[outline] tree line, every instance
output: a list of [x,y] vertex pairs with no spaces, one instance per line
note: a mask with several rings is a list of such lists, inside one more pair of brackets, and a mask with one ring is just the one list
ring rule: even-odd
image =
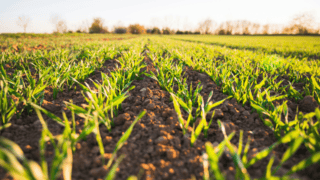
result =
[[[186,30],[174,29],[169,25],[165,25],[161,28],[155,25],[152,27],[146,27],[140,24],[132,24],[128,26],[121,25],[120,23],[112,28],[112,31],[106,26],[103,19],[99,17],[93,19],[91,23],[85,20],[82,24],[75,32],[80,33],[110,33],[123,34],[127,33],[134,34],[204,34],[233,35],[252,35],[285,34],[308,35],[320,35],[320,24],[316,27],[315,19],[311,14],[305,13],[296,15],[287,25],[267,24],[263,25],[245,20],[227,21],[223,22],[219,24],[210,18],[208,18],[198,23],[197,27],[193,28],[193,30]],[[54,33],[74,33],[74,31],[68,30],[66,21],[58,16],[53,16],[50,20],[54,27]],[[24,16],[20,16],[17,21],[17,24],[24,29],[25,33],[31,19]]]

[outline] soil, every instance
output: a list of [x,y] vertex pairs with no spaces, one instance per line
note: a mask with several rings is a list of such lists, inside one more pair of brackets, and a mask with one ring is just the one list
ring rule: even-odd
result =
[[[201,134],[192,148],[190,144],[190,137],[183,135],[172,103],[168,92],[162,89],[155,80],[143,75],[143,80],[135,80],[131,83],[136,87],[129,92],[129,96],[123,103],[118,116],[114,119],[115,126],[110,133],[104,125],[99,126],[105,149],[104,157],[108,160],[117,142],[139,113],[146,109],[146,115],[135,125],[129,138],[123,147],[118,151],[117,156],[126,155],[117,170],[116,179],[126,179],[131,175],[136,175],[141,179],[190,179],[194,177],[198,179],[203,179],[202,155],[205,151],[204,143],[208,141],[217,146],[224,138],[216,120],[220,119],[226,127],[227,135],[233,131],[237,133],[231,141],[234,145],[238,145],[240,129],[244,132],[243,144],[250,137],[249,159],[256,153],[276,142],[273,132],[263,124],[258,115],[247,105],[243,106],[237,103],[235,99],[226,100],[223,104],[215,108],[215,115],[214,120],[210,127],[207,139]],[[85,139],[76,144],[76,151],[73,156],[72,179],[80,180],[103,179],[108,172],[101,163],[101,157],[95,137],[92,133]],[[1,132],[1,136],[8,138],[17,143],[22,149],[28,159],[39,162],[39,140],[41,133],[41,124],[36,114],[32,112],[30,116],[25,114],[19,119],[13,118],[10,127]],[[70,112],[64,105],[63,101],[72,100],[74,104],[79,106],[87,104],[82,95],[80,87],[76,85],[76,89],[59,93],[56,100],[52,100],[52,89],[47,88],[45,94],[45,100],[42,106],[51,112],[61,117],[64,110],[70,119]],[[205,74],[197,72],[191,68],[185,67],[184,72],[188,78],[187,83],[196,86],[200,81],[203,88],[201,94],[206,101],[210,92],[213,91],[212,101],[216,102],[228,97],[221,92],[219,87]],[[220,159],[219,168],[226,175],[227,179],[233,179],[235,172],[232,159],[228,153],[224,153]],[[295,155],[279,171],[278,175],[284,175],[292,165],[297,163],[301,160],[310,156],[306,148],[301,147]],[[316,164],[293,176],[301,179],[320,179],[319,164]],[[252,178],[262,177],[265,172],[269,157],[249,167],[248,171]],[[105,73],[115,68],[117,63],[114,59],[106,62],[104,68],[96,71],[90,75],[89,79],[101,81],[100,71]],[[55,136],[63,131],[63,127],[44,115],[50,130]],[[281,145],[272,152],[276,156],[274,165],[278,164],[287,147],[286,145]],[[152,61],[146,56],[144,60],[148,66],[143,69],[148,72],[155,71]],[[46,156],[49,165],[51,161],[53,152],[49,145]],[[0,179],[11,179],[9,175],[2,169],[0,169]],[[77,131],[81,130],[83,119],[76,116]],[[308,96],[301,106],[312,106],[312,101]],[[289,120],[294,118],[292,113]],[[183,116],[187,115],[183,110]],[[94,86],[87,80],[89,85]],[[190,134],[190,127],[187,134]],[[304,112],[304,108],[299,108]]]

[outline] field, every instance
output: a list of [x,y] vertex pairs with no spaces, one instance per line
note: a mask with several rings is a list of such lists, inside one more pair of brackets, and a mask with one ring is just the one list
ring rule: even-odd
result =
[[215,36],[210,35],[206,36],[175,36],[174,39],[189,41],[200,42],[216,45],[225,46],[231,48],[240,49],[259,50],[269,54],[276,54],[287,57],[296,57],[299,59],[307,58],[308,59],[320,59],[320,36]]
[[40,35],[36,36],[0,35],[0,113],[1,117],[0,132],[0,179],[78,179],[88,180],[99,179],[271,179],[320,179],[320,109],[320,71],[319,67],[320,37],[225,36],[179,35],[166,36],[108,35],[69,34],[67,35]]

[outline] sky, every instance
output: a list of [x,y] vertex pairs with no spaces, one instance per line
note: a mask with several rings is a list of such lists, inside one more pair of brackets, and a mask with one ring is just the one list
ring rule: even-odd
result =
[[218,24],[228,20],[246,20],[261,24],[287,24],[295,15],[303,13],[310,13],[314,16],[316,23],[320,23],[320,0],[223,0],[146,0],[112,0],[33,0],[0,0],[0,33],[10,33],[23,32],[23,28],[17,25],[17,20],[19,16],[24,16],[30,18],[30,22],[27,28],[27,33],[52,33],[54,29],[54,25],[49,21],[51,17],[57,16],[66,21],[68,29],[74,31],[85,25],[89,25],[95,17],[101,17],[104,21],[104,25],[110,29],[115,25],[120,24],[126,26],[137,23],[141,24],[147,27],[156,26],[161,27],[165,25],[175,29],[191,30],[197,26],[199,22],[209,18],[213,20]]

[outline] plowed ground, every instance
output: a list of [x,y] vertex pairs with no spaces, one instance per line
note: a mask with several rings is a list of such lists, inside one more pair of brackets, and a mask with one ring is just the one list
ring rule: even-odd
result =
[[[227,133],[237,132],[231,142],[238,146],[239,134],[240,130],[244,130],[244,144],[251,136],[249,158],[259,151],[269,146],[276,141],[272,131],[263,124],[256,113],[254,113],[249,105],[242,106],[233,99],[226,100],[223,104],[215,108],[214,122],[211,124],[207,139],[201,134],[193,147],[190,147],[190,138],[183,135],[169,93],[162,89],[156,81],[143,75],[141,80],[136,80],[131,84],[136,87],[129,92],[129,97],[123,102],[121,111],[115,119],[115,126],[110,133],[102,124],[100,128],[106,154],[104,155],[108,161],[117,142],[135,118],[141,111],[146,110],[146,114],[135,126],[127,142],[119,151],[118,155],[124,154],[125,156],[118,169],[116,179],[125,179],[132,175],[136,175],[142,179],[192,179],[190,178],[202,179],[203,174],[202,155],[205,151],[204,144],[208,141],[216,145],[223,140],[223,135],[215,120],[219,119],[225,124]],[[28,159],[39,162],[39,142],[42,126],[37,116],[34,112],[30,115],[25,114],[19,119],[13,117],[11,127],[1,132],[1,136],[5,137],[17,143],[22,149]],[[79,180],[103,179],[108,172],[102,165],[98,145],[93,134],[77,144],[75,153],[73,157],[73,164],[72,179]],[[43,107],[56,115],[62,118],[62,110],[66,112],[68,117],[71,118],[71,113],[65,106],[63,101],[70,101],[79,106],[86,104],[79,86],[76,86],[76,90],[65,91],[59,94],[56,100],[52,100],[52,89],[47,87]],[[206,101],[210,92],[213,91],[213,102],[218,101],[228,97],[221,92],[219,87],[212,81],[208,75],[194,71],[187,67],[183,70],[188,79],[187,83],[196,86],[200,81],[203,88],[201,94]],[[226,152],[220,160],[219,167],[229,180],[234,178],[235,170],[231,157]],[[288,168],[310,155],[305,147],[301,147],[294,156],[279,170],[278,175],[284,175]],[[320,179],[319,164],[316,164],[293,176],[303,179]],[[247,169],[252,178],[263,176],[270,156]],[[90,79],[100,81],[101,77],[100,72],[108,73],[108,70],[112,71],[116,66],[116,60],[106,61],[105,67],[90,74]],[[63,127],[44,115],[51,133],[57,135],[63,131]],[[287,147],[284,145],[279,147],[272,153],[276,155],[274,165],[278,164]],[[144,60],[147,65],[144,69],[147,73],[151,71],[156,72],[152,61],[146,55]],[[46,156],[49,165],[53,156],[53,149],[48,145]],[[78,133],[84,123],[82,118],[76,117]],[[2,168],[0,174],[0,179],[12,179]],[[295,109],[292,109],[289,119],[294,119]],[[89,79],[85,82],[94,87]],[[300,104],[294,104],[293,108]],[[183,112],[186,117],[187,113]],[[209,120],[210,113],[207,118]]]

